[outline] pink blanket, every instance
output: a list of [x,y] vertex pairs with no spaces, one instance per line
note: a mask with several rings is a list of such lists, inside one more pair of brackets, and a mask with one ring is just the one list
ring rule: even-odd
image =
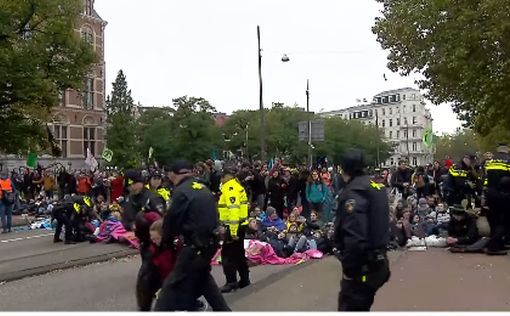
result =
[[96,237],[96,240],[100,242],[102,241],[109,242],[112,238],[117,241],[123,243],[127,243],[134,248],[138,248],[139,244],[137,239],[132,232],[128,232],[124,227],[121,222],[117,221],[112,221],[108,220],[101,224],[99,229],[99,233]]
[[[267,264],[272,265],[295,264],[299,264],[310,259],[320,259],[323,257],[323,253],[318,250],[308,250],[303,253],[295,253],[291,256],[287,258],[282,258],[277,256],[270,244],[255,240],[245,241],[245,252],[246,256],[251,262],[262,265],[266,265]],[[219,249],[212,261],[212,265],[219,265],[221,262],[221,252]]]

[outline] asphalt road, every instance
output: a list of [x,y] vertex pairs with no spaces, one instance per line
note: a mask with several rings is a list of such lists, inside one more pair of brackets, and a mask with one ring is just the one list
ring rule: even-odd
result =
[[[137,272],[140,264],[139,256],[135,256],[107,262],[94,264],[73,269],[56,271],[46,274],[6,283],[0,286],[0,311],[136,311],[135,293],[134,292]],[[299,269],[295,266],[286,265],[284,266],[259,266],[251,268],[251,279],[256,289],[258,283],[263,284],[276,279],[289,269]],[[228,294],[226,298],[229,303],[249,294],[249,287],[232,294]],[[221,267],[213,267],[213,274],[219,286],[224,285],[224,278]]]

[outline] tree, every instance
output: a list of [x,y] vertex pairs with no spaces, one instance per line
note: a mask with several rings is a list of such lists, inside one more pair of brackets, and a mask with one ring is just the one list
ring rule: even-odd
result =
[[481,149],[479,145],[479,136],[471,130],[467,129],[459,129],[456,133],[452,134],[448,134],[437,137],[436,146],[436,150],[435,159],[439,161],[443,161],[446,156],[450,156],[455,161],[460,160],[464,155],[468,153],[472,153],[481,152]]
[[7,141],[0,143],[0,150],[6,153],[18,153],[23,150],[34,148],[42,149],[48,145],[44,123],[49,117],[52,107],[58,104],[59,93],[67,88],[80,89],[83,84],[82,80],[92,64],[98,59],[90,45],[81,39],[75,30],[76,22],[82,7],[82,0],[0,0],[0,122],[2,126],[1,138]]
[[468,127],[474,127],[475,131],[483,136],[489,134],[493,126],[497,125],[506,130],[510,130],[510,64],[510,2],[503,0],[472,0],[468,1],[450,0],[401,0],[397,1],[375,0],[384,4],[381,18],[377,18],[373,31],[377,36],[382,48],[389,50],[388,66],[392,71],[407,75],[413,72],[417,72],[423,75],[424,79],[417,82],[421,88],[428,91],[427,96],[436,104],[451,102],[454,110]]
[[111,95],[106,99],[107,125],[108,123],[106,138],[108,148],[113,151],[113,158],[111,164],[123,167],[138,167],[141,161],[138,147],[136,123],[133,113],[134,103],[124,73],[120,70],[113,85],[113,89]]
[[218,148],[221,143],[220,131],[214,124],[213,114],[216,110],[208,101],[202,98],[183,96],[173,100],[173,108],[153,108],[143,113],[138,121],[142,131],[142,152],[146,153],[151,146],[154,150],[155,160],[162,163],[167,163],[175,159],[180,158],[196,161],[203,160],[210,158],[213,151]]
[[317,153],[322,156],[328,156],[330,162],[339,163],[342,156],[348,149],[354,148],[363,150],[366,154],[366,161],[368,165],[377,165],[377,158],[379,150],[379,161],[385,161],[390,155],[392,146],[384,141],[380,136],[384,134],[378,128],[373,125],[367,125],[355,120],[345,120],[339,117],[327,118],[325,124],[325,141],[317,144]]

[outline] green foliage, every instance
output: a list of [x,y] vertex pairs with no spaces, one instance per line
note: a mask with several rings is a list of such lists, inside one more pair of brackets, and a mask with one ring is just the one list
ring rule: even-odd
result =
[[457,132],[451,135],[444,135],[436,137],[436,150],[435,159],[440,161],[444,160],[446,156],[450,156],[455,161],[459,160],[467,153],[472,153],[481,152],[481,147],[480,149],[479,142],[480,138],[476,133],[469,129],[459,129]]
[[[328,118],[325,123],[325,141],[315,143],[314,156],[328,156],[330,161],[338,163],[342,154],[349,148],[356,148],[365,150],[367,154],[367,163],[375,164],[377,157],[377,148],[379,147],[380,161],[384,161],[388,156],[392,146],[383,141],[379,135],[382,135],[376,127],[355,121],[349,121],[338,118]],[[269,156],[285,157],[287,161],[295,163],[306,162],[308,147],[306,142],[299,142],[298,135],[298,122],[315,118],[296,107],[286,107],[280,104],[275,106],[271,109],[266,109],[266,142]],[[246,137],[245,128],[248,123],[248,147],[253,154],[249,155],[253,158],[258,158],[259,148],[259,111],[242,111],[234,112],[222,129],[223,133],[230,141],[225,143],[225,148],[234,152],[243,147]]]
[[406,75],[415,72],[421,73],[425,79],[418,81],[420,88],[427,90],[429,98],[436,104],[451,102],[455,112],[481,135],[487,135],[495,125],[505,130],[510,131],[510,46],[508,40],[510,36],[510,2],[505,0],[429,0],[425,1],[409,0],[390,1],[376,0],[384,4],[383,16],[377,19],[373,31],[377,36],[382,48],[389,50],[388,67],[393,71]]
[[110,164],[128,168],[139,167],[141,160],[138,145],[137,127],[135,119],[133,115],[133,100],[131,96],[131,92],[128,88],[126,77],[121,70],[120,70],[114,83],[112,93],[108,98],[106,102],[107,122],[108,125],[106,139],[108,148],[113,151],[113,158]]
[[155,108],[142,113],[139,122],[142,128],[142,152],[147,154],[150,147],[154,147],[154,156],[156,161],[166,163],[177,158],[183,158],[193,161],[204,160],[210,158],[211,152],[218,147],[221,142],[221,137],[220,130],[214,126],[213,114],[215,110],[208,101],[202,98],[184,96],[179,98],[173,99],[173,108]]
[[354,148],[364,150],[366,154],[366,162],[370,165],[377,165],[377,153],[379,149],[379,162],[385,161],[390,156],[390,152],[392,148],[390,144],[386,143],[380,136],[384,134],[378,128],[372,125],[366,125],[358,121],[352,120],[345,120],[338,117],[326,119],[325,132],[326,141],[318,144],[318,151],[319,155],[328,156],[332,162],[339,163],[342,156],[346,150]]
[[0,150],[6,153],[18,153],[30,148],[34,148],[35,144],[48,144],[44,139],[45,131],[42,122],[47,119],[52,107],[58,104],[58,94],[65,89],[70,88],[78,89],[82,87],[82,81],[91,64],[96,61],[96,56],[90,45],[83,41],[75,31],[76,22],[82,7],[82,0],[0,0],[0,120],[3,124],[1,138],[10,140],[0,144]]

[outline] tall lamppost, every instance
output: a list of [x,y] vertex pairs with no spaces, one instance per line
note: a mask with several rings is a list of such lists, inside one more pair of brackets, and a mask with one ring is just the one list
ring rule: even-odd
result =
[[[260,35],[260,26],[257,26],[258,53],[258,63],[259,85],[259,99],[260,133],[260,142],[261,160],[265,162],[266,156],[265,132],[265,120],[263,100],[263,94],[262,71],[262,54]],[[291,59],[286,55],[283,55],[282,62],[287,62]]]

